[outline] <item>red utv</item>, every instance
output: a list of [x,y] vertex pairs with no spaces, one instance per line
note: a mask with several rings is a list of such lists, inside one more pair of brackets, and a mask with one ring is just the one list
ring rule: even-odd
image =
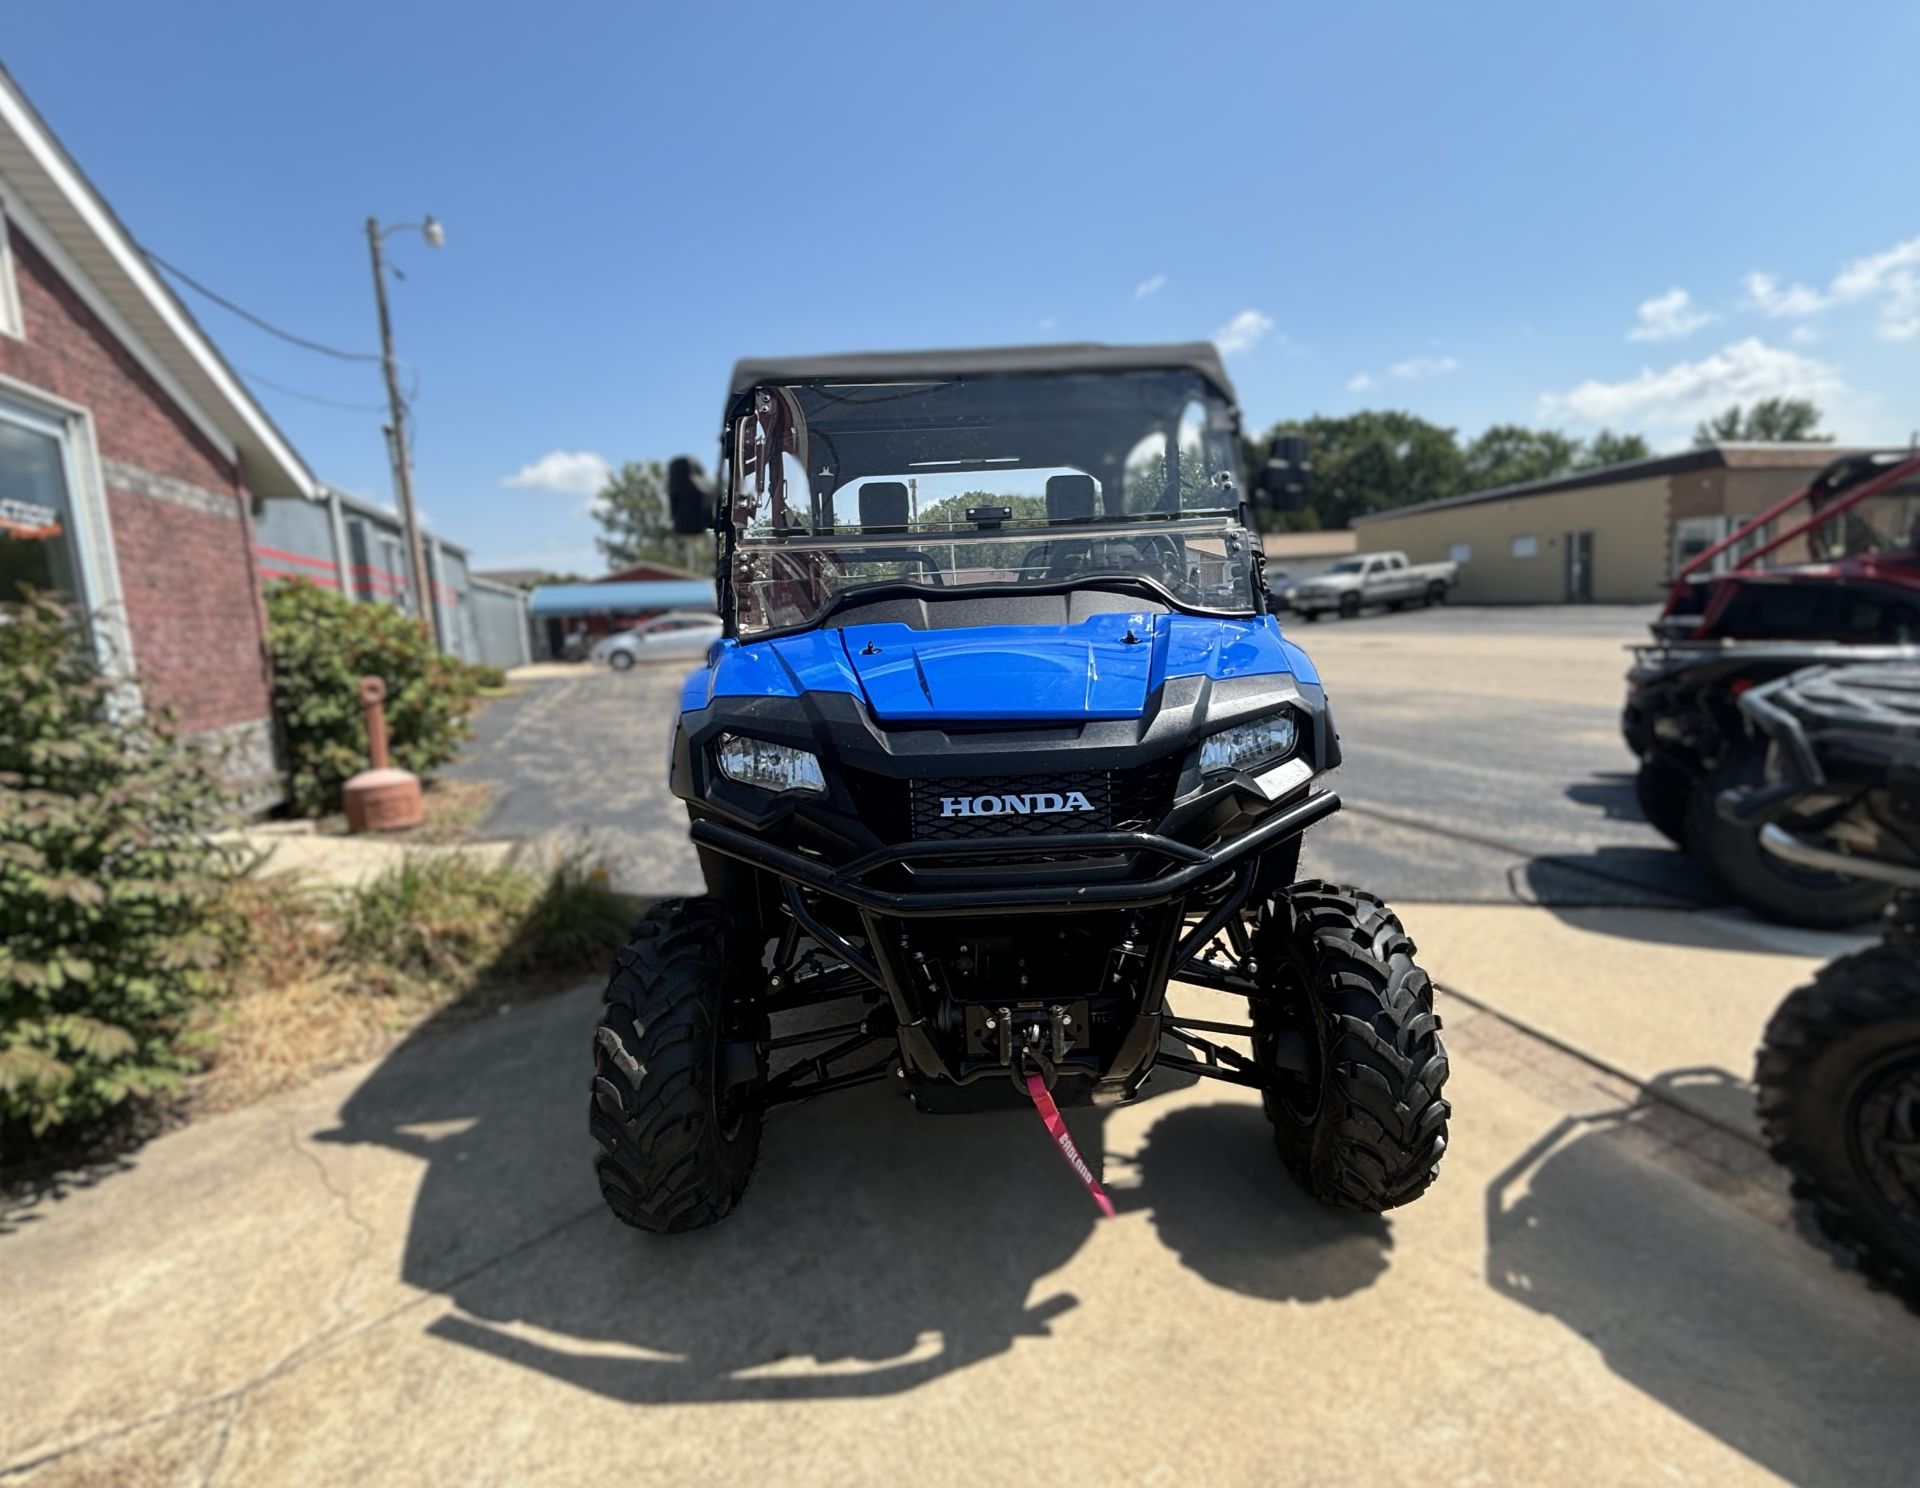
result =
[[1636,787],[1648,822],[1715,872],[1731,896],[1758,914],[1788,923],[1829,927],[1855,923],[1880,912],[1890,891],[1883,885],[1786,862],[1762,851],[1754,830],[1719,816],[1714,803],[1723,790],[1759,785],[1764,776],[1766,745],[1736,704],[1745,690],[1813,664],[1920,658],[1920,452],[1909,450],[1843,456],[1833,461],[1814,480],[1689,561],[1676,577],[1650,646],[1638,648],[1629,677],[1622,732],[1641,762]]

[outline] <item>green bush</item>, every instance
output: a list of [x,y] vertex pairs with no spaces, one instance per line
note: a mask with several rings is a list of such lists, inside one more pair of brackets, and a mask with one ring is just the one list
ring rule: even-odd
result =
[[367,766],[367,740],[357,688],[362,676],[380,676],[388,686],[385,707],[393,764],[424,777],[453,758],[466,736],[478,689],[472,667],[437,652],[425,625],[389,605],[356,602],[297,578],[268,587],[269,638],[275,661],[274,699],[288,749],[290,803],[302,815],[321,815],[338,809],[343,782]]
[[131,699],[101,674],[76,615],[51,600],[32,597],[0,609],[0,852],[0,1139],[106,1116],[129,1101],[171,1089],[194,1064],[181,1039],[194,1006],[219,988],[219,898],[235,864],[209,837],[228,806],[212,760],[170,736],[162,722],[132,712]]
[[499,691],[507,686],[507,678],[504,669],[496,665],[487,663],[470,664],[470,672],[476,684],[480,689],[488,691]]

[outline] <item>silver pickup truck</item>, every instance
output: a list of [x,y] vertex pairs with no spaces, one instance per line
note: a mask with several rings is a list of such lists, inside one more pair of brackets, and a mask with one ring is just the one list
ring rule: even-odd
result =
[[1319,575],[1297,581],[1280,595],[1292,610],[1311,622],[1325,612],[1337,612],[1343,619],[1357,616],[1365,606],[1384,606],[1396,610],[1408,605],[1431,605],[1444,603],[1457,578],[1458,564],[1450,561],[1411,565],[1403,552],[1380,552],[1343,558]]

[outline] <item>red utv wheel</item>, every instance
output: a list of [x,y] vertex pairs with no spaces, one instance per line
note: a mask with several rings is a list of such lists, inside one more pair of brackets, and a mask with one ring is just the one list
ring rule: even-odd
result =
[[1757,1064],[1758,1106],[1772,1154],[1792,1175],[1794,1196],[1809,1201],[1825,1235],[1850,1252],[1868,1275],[1920,1312],[1920,982],[1919,947],[1910,939],[1882,944],[1831,963],[1781,1005],[1768,1025]]
[[1886,884],[1793,865],[1767,852],[1760,843],[1758,826],[1727,821],[1718,814],[1717,799],[1727,789],[1756,787],[1765,781],[1765,749],[1750,748],[1729,756],[1694,783],[1685,821],[1686,848],[1693,858],[1711,868],[1731,897],[1756,914],[1779,923],[1814,928],[1843,928],[1873,919],[1885,909],[1895,891]]
[[1661,756],[1649,755],[1641,761],[1636,775],[1635,790],[1637,803],[1646,821],[1676,846],[1685,847],[1687,817],[1694,786],[1693,777],[1680,766]]

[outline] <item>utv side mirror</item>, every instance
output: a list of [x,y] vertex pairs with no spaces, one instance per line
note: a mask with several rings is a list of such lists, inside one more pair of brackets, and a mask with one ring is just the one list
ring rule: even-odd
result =
[[1299,510],[1305,505],[1309,489],[1312,466],[1307,441],[1298,435],[1280,435],[1272,440],[1266,460],[1255,481],[1255,487],[1267,509],[1277,511]]
[[714,489],[698,462],[689,457],[681,456],[670,460],[667,480],[669,504],[673,529],[677,534],[688,535],[714,531],[716,522]]

